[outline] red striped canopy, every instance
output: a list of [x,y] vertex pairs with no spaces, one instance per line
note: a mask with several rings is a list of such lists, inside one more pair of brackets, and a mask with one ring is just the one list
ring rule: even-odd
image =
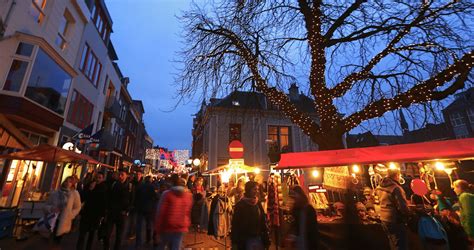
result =
[[309,152],[287,153],[281,155],[281,159],[276,169],[285,169],[306,168],[319,167],[348,166],[354,164],[371,164],[393,162],[414,162],[440,160],[469,159],[474,158],[474,138],[462,139],[406,144],[346,149]]

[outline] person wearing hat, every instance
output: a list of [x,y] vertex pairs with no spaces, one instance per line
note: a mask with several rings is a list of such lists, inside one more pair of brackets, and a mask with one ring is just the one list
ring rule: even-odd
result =
[[186,180],[182,178],[178,177],[173,179],[173,187],[169,190],[164,192],[158,206],[158,212],[155,224],[155,231],[158,239],[158,250],[164,250],[167,246],[171,250],[179,250],[181,247],[183,237],[185,232],[187,232],[191,224],[191,219],[190,219],[192,204],[192,194],[186,187]]
[[118,179],[112,183],[110,191],[108,195],[109,200],[108,200],[107,225],[107,231],[106,236],[104,239],[104,248],[109,250],[110,244],[110,240],[114,226],[116,231],[115,236],[115,242],[114,249],[120,249],[121,247],[125,224],[130,208],[130,195],[131,191],[127,180],[128,176],[126,169],[120,168],[119,171]]
[[383,178],[376,190],[376,192],[379,198],[380,206],[380,218],[382,222],[386,227],[390,236],[393,249],[408,249],[407,230],[406,222],[409,214],[405,192],[399,182],[401,176],[399,168],[389,168],[387,171],[387,176]]

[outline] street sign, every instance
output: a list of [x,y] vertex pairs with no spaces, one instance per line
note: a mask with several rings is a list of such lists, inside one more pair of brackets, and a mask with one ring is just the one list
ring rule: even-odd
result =
[[229,152],[230,158],[234,159],[243,158],[244,153],[244,149],[243,145],[240,141],[236,140],[233,140],[229,145]]

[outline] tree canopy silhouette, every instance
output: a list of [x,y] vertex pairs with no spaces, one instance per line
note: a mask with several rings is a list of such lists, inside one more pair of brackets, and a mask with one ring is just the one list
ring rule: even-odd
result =
[[[448,1],[426,0],[413,1],[361,0],[280,0],[264,1],[252,0],[224,1],[212,0],[196,3],[180,17],[185,27],[183,34],[185,45],[179,57],[183,67],[178,80],[180,97],[189,97],[200,93],[203,97],[241,88],[251,88],[262,93],[322,149],[343,148],[342,135],[365,121],[383,116],[387,112],[420,104],[441,100],[463,88],[466,81],[471,80],[474,61],[472,32],[474,2],[470,1]],[[284,87],[297,80],[302,73],[307,80],[306,86],[314,103],[319,119],[315,119],[295,106],[284,92]],[[344,110],[339,103],[349,104]]]

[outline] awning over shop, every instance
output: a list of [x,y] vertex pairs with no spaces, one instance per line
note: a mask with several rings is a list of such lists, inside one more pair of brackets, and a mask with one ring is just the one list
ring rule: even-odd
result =
[[462,139],[407,144],[347,149],[310,152],[288,153],[282,154],[279,164],[275,169],[308,168],[315,167],[348,166],[354,164],[369,164],[389,162],[410,162],[439,160],[470,159],[474,158],[474,138]]
[[[261,170],[259,168],[246,165],[242,165],[234,169],[234,173],[238,173],[236,174],[243,173],[257,172]],[[227,164],[222,166],[203,172],[203,175],[213,175],[218,174],[223,171],[231,169],[232,168],[228,165],[230,164]]]
[[0,159],[31,160],[49,162],[85,162],[93,164],[101,164],[89,156],[88,155],[80,154],[54,146],[46,144],[43,144],[32,148],[4,155],[0,155]]

